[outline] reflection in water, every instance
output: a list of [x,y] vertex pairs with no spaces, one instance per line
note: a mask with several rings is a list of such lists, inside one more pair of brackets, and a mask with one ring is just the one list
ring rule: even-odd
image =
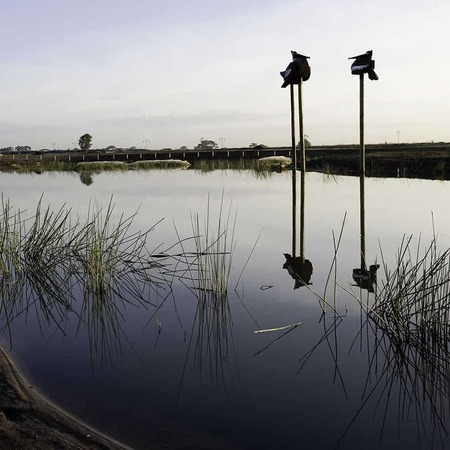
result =
[[334,363],[334,371],[333,382],[339,381],[346,399],[348,399],[348,396],[342,372],[339,366],[339,353],[338,328],[343,322],[343,318],[334,313],[331,323],[327,321],[326,313],[322,313],[321,320],[323,327],[323,333],[319,340],[304,354],[299,358],[300,367],[298,370],[297,374],[299,374],[316,351],[318,351],[322,344],[326,345],[329,350],[330,356]]
[[372,294],[374,291],[374,287],[376,286],[377,278],[377,270],[381,267],[377,264],[375,264],[370,266],[368,271],[366,268],[357,268],[353,269],[352,275],[353,279],[360,288],[365,289]]
[[225,367],[235,358],[234,351],[232,321],[228,295],[230,274],[234,249],[236,245],[235,238],[235,226],[236,216],[232,221],[231,214],[231,206],[224,218],[222,192],[222,198],[217,225],[213,226],[210,214],[209,198],[206,217],[202,227],[199,215],[191,216],[193,239],[188,240],[193,243],[193,250],[189,252],[186,246],[188,241],[179,239],[182,250],[182,262],[186,268],[181,271],[180,279],[194,296],[196,300],[196,311],[192,325],[189,343],[179,389],[179,396],[189,360],[193,355],[194,365],[199,373],[200,381],[205,373],[213,386],[226,385]]
[[[305,301],[297,302],[300,291],[291,289],[295,282],[282,269],[268,275],[267,264],[277,253],[286,262],[283,251],[295,258],[300,258],[299,247],[294,254],[285,237],[290,235],[289,212],[283,208],[285,234],[268,237],[257,250],[262,256],[252,262],[246,275],[245,302],[261,324],[270,327],[302,320],[303,325],[280,330],[275,336],[290,332],[256,358],[251,356],[273,338],[273,333],[253,334],[255,327],[235,309],[234,294],[228,289],[225,295],[208,292],[208,276],[202,289],[193,256],[189,259],[193,277],[187,273],[183,281],[193,290],[190,297],[179,285],[173,287],[178,309],[169,308],[159,316],[163,325],[157,349],[152,349],[147,336],[139,333],[140,323],[146,321],[148,312],[142,309],[135,315],[122,317],[122,302],[111,298],[102,294],[102,287],[94,289],[99,295],[86,301],[80,324],[80,337],[84,338],[87,325],[91,326],[91,337],[99,342],[91,354],[113,352],[122,327],[146,366],[137,365],[125,358],[119,367],[93,387],[79,377],[80,396],[64,388],[60,399],[72,395],[71,401],[81,403],[78,414],[90,421],[84,410],[87,399],[101,418],[107,401],[117,421],[112,426],[127,432],[127,419],[134,434],[144,433],[148,426],[147,412],[153,408],[162,414],[170,410],[178,417],[185,415],[187,424],[215,433],[217,422],[232,437],[239,436],[245,448],[297,448],[302,438],[305,448],[332,448],[347,426],[352,423],[339,448],[377,448],[377,434],[385,424],[383,440],[379,448],[418,448],[417,444],[408,446],[408,438],[418,428],[439,436],[448,444],[443,427],[447,427],[449,378],[448,371],[449,314],[432,300],[419,310],[424,322],[417,321],[406,309],[419,311],[412,300],[423,300],[426,292],[437,299],[436,290],[419,278],[415,287],[396,281],[397,291],[389,290],[391,301],[379,303],[365,329],[360,329],[359,319],[348,293],[338,287],[347,285],[353,267],[360,269],[359,261],[351,261],[351,255],[358,257],[358,231],[350,233],[349,241],[343,241],[340,266],[344,276],[337,288],[337,309],[349,305],[349,314],[318,320],[312,287],[300,289]],[[262,221],[270,229],[280,221],[265,212],[249,208],[266,196],[267,187],[247,176],[247,186],[256,186],[262,197],[255,197],[255,192],[240,186],[239,208],[252,218],[248,230],[240,228],[239,243],[248,242]],[[65,327],[65,315],[78,320],[73,311],[83,300],[82,287],[78,287],[58,311],[51,298],[73,289],[69,285],[59,294],[49,279],[36,306],[48,309],[48,317]],[[308,184],[317,206],[336,222],[343,212],[340,206],[331,216],[332,206],[338,203],[330,194],[340,198],[342,187],[353,187],[352,196],[358,191],[352,179],[343,178],[338,189],[321,189],[320,177],[308,173]],[[201,208],[198,202],[213,183],[190,171],[180,176],[162,175],[155,184],[163,190],[178,186],[171,198],[179,198],[186,185],[202,180],[197,194],[188,196],[189,209]],[[44,365],[53,367],[47,353],[33,350],[41,347],[32,342],[19,343],[15,350],[25,345],[43,361],[36,364],[37,379],[50,379],[47,389],[51,393],[53,380],[64,386],[70,385],[74,376],[63,366],[39,372]],[[176,387],[187,351],[174,314],[179,314],[191,343],[186,362],[186,375],[179,404],[175,407]],[[306,256],[314,258],[308,251],[324,242],[312,214],[308,214],[307,248],[301,247]],[[286,194],[290,181],[283,176],[269,179],[271,188],[277,186],[277,200]],[[70,339],[62,339],[51,355],[76,352]],[[19,282],[9,286],[5,279],[3,300],[23,290]],[[172,202],[178,216],[169,208],[165,215],[181,221],[185,213],[177,202]],[[104,186],[118,184],[101,178],[92,185],[94,193],[107,190]],[[308,282],[320,287],[326,280],[317,270]],[[229,374],[234,369],[235,343],[239,365],[239,381]],[[147,261],[134,269],[143,281],[148,270]],[[394,222],[379,233],[380,239],[393,235]],[[334,249],[324,246],[319,250],[324,259],[332,258]],[[105,386],[104,401],[96,401],[98,386]],[[128,194],[127,186],[140,176],[125,179],[121,189]],[[77,362],[77,378],[90,369]],[[444,300],[444,287],[448,286],[448,275],[440,280]],[[385,277],[378,273],[377,296]],[[234,266],[242,264],[237,251],[233,257]],[[274,286],[265,292],[257,288],[266,283]],[[171,265],[160,268],[169,279]],[[134,194],[149,185],[146,177]],[[376,297],[370,294],[370,303],[364,311],[372,308]],[[425,437],[421,448],[431,448],[430,441]],[[224,184],[217,173],[217,186],[216,193]],[[22,309],[35,306],[25,298]],[[100,343],[109,328],[107,346]],[[153,208],[158,198],[156,193],[149,201]],[[391,261],[392,249],[386,248],[387,261]],[[46,270],[56,275],[50,260]],[[346,229],[358,228],[360,224],[351,222]],[[37,276],[41,267],[30,265]],[[198,268],[207,264],[205,254]],[[170,240],[168,231],[160,242]],[[160,202],[169,204],[166,193]],[[316,441],[325,435],[326,443]],[[223,402],[224,388],[229,395]],[[170,261],[159,257],[162,265]],[[402,278],[407,281],[411,276],[405,273]],[[250,191],[248,203],[242,202]],[[198,385],[199,373],[204,383]],[[404,232],[399,225],[396,234]],[[349,399],[343,399],[343,388]],[[214,286],[227,285],[218,281]],[[66,280],[61,269],[60,278]]]
[[[441,256],[437,255],[435,243],[427,251],[425,256],[432,260],[427,264],[419,257],[406,260],[411,251],[402,247],[398,253],[402,258],[391,275],[386,268],[387,280],[375,299],[375,303],[371,306],[360,301],[366,317],[358,333],[361,343],[365,341],[368,358],[367,378],[362,395],[362,400],[347,428],[337,443],[337,448],[341,446],[358,419],[373,407],[373,416],[380,416],[380,444],[383,440],[386,426],[395,414],[399,431],[410,421],[416,421],[418,437],[428,439],[424,430],[431,430],[435,441],[441,443],[443,449],[448,433],[448,417],[450,413],[450,348],[448,319],[450,310],[448,281],[449,276],[448,252]],[[365,232],[365,209],[364,174],[360,179],[360,267],[353,268],[352,277],[357,286],[371,293],[376,291],[378,264],[366,265]],[[343,318],[335,316],[332,325],[327,327],[324,319],[324,333],[317,343],[302,357],[299,372],[303,370],[310,357],[324,344],[328,346],[335,365],[335,381],[339,381],[347,398],[347,392],[343,375],[338,364],[338,343],[337,329]],[[295,234],[293,240],[292,254],[285,253],[286,262],[283,266],[296,281],[294,289],[310,284],[312,265],[304,256],[304,239],[300,233],[300,256],[295,255]],[[295,227],[295,202],[293,202],[293,223]],[[303,231],[305,222],[302,218],[301,225]],[[300,204],[304,210],[304,202]]]
[[[399,433],[406,422],[416,422],[418,440],[433,444],[429,448],[447,448],[444,441],[448,439],[450,408],[450,347],[449,332],[450,290],[448,281],[450,277],[450,248],[439,254],[435,238],[423,252],[418,246],[415,254],[411,246],[412,236],[408,239],[404,238],[397,252],[397,259],[392,270],[384,263],[386,278],[371,305],[359,300],[365,316],[359,335],[364,336],[368,355],[368,368],[366,386],[362,399],[362,403],[340,441],[342,441],[366,406],[375,404],[374,414],[381,414],[380,444],[384,436],[386,424],[396,415]],[[378,265],[370,266],[367,277],[360,280],[371,293]],[[384,405],[380,412],[378,405]]]
[[293,257],[289,254],[285,253],[286,262],[283,264],[283,268],[287,270],[290,276],[295,280],[294,289],[298,289],[302,286],[313,284],[310,282],[313,271],[312,263],[308,260],[301,257]]
[[311,278],[313,271],[313,266],[310,260],[305,259],[305,241],[304,237],[305,223],[305,171],[301,170],[301,185],[300,208],[300,256],[296,256],[297,244],[296,245],[297,235],[297,225],[296,176],[296,169],[294,164],[292,172],[292,254],[284,253],[286,261],[283,265],[283,269],[286,269],[291,277],[295,280],[294,289],[297,289],[303,286],[312,285]]
[[49,207],[43,211],[40,201],[33,216],[25,217],[21,211],[14,212],[7,201],[3,206],[3,212],[0,222],[2,241],[0,268],[0,310],[4,319],[1,330],[10,329],[12,322],[22,316],[26,317],[33,311],[38,321],[53,325],[63,333],[70,317],[79,320],[78,328],[85,327],[89,337],[91,356],[97,355],[102,361],[120,347],[122,313],[126,305],[151,305],[149,288],[153,285],[152,264],[145,249],[146,238],[150,231],[130,233],[133,217],[120,219],[116,224],[112,224],[113,206],[111,202],[105,212],[100,209],[90,212],[85,223],[73,222],[70,210],[61,209],[54,214]]
[[365,408],[373,407],[373,418],[380,417],[381,427],[379,437],[380,449],[388,423],[396,420],[399,437],[403,428],[409,421],[416,424],[417,440],[426,442],[424,448],[447,448],[444,441],[448,439],[450,408],[450,366],[450,350],[446,333],[436,336],[432,336],[426,333],[409,338],[398,329],[397,319],[392,318],[385,322],[382,317],[377,317],[378,312],[369,313],[366,320],[359,333],[366,336],[368,368],[365,388],[361,401],[361,406],[356,412],[349,425],[339,440],[338,446],[345,438]]
[[275,172],[270,169],[271,168],[257,162],[259,160],[251,159],[244,159],[242,158],[237,160],[231,159],[224,159],[226,160],[218,159],[206,160],[202,159],[193,161],[189,170],[196,171],[197,173],[206,174],[213,172],[217,170],[224,171],[232,170],[237,173],[242,172],[248,173],[252,175],[257,179],[267,179],[274,176]]
[[365,240],[365,174],[363,170],[361,170],[360,175],[360,267],[353,269],[352,277],[358,287],[366,290],[370,293],[374,293],[377,281],[377,270],[381,267],[377,264],[370,265],[369,269],[367,269],[366,261]]
[[86,185],[89,186],[93,184],[93,173],[89,171],[81,171],[79,174],[80,179],[81,183]]
[[193,360],[195,368],[197,369],[200,380],[202,380],[204,375],[209,379],[212,385],[218,388],[221,385],[226,386],[226,373],[225,368],[229,366],[231,361],[235,359],[232,322],[231,312],[228,297],[226,293],[217,294],[212,292],[203,292],[196,290],[194,292],[197,296],[197,306],[194,321],[192,326],[188,349],[180,385],[180,390],[189,359],[193,350]]

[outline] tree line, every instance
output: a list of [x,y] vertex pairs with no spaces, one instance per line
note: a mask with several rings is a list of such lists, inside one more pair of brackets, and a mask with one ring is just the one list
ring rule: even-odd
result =
[[[219,148],[218,144],[214,140],[206,139],[202,137],[199,142],[194,148],[194,150],[214,150]],[[78,140],[79,148],[83,151],[87,152],[92,147],[92,143],[93,137],[88,133],[84,133]],[[0,153],[21,152],[26,152],[31,150],[31,146],[23,145],[25,146],[8,147],[0,148]],[[249,146],[249,148],[268,148],[268,146],[260,143],[252,142]],[[311,146],[311,143],[305,138],[305,147],[307,148]],[[111,145],[105,148],[108,150],[113,150],[117,147]],[[179,149],[183,150],[187,150],[187,146],[183,146]],[[136,147],[131,147],[130,149],[136,150]],[[300,146],[300,143],[297,145]]]

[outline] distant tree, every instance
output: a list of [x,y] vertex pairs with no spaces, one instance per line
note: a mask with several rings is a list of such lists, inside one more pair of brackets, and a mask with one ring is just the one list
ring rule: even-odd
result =
[[266,149],[269,147],[263,144],[255,143],[251,143],[253,144],[250,144],[249,148],[258,149]]
[[117,148],[113,145],[109,145],[111,146],[106,147],[106,150],[114,150]]
[[26,151],[30,151],[31,149],[31,147],[29,146],[16,146],[15,149],[16,151],[21,152]]
[[89,150],[92,144],[92,137],[91,135],[87,133],[80,137],[78,143],[81,149],[82,150],[86,152]]
[[218,144],[214,141],[201,138],[200,142],[195,148],[195,150],[211,150],[216,149],[218,148]]
[[260,144],[256,143],[254,143],[254,142],[250,144],[249,147],[250,148],[254,148],[258,146]]
[[92,184],[93,182],[93,177],[91,172],[80,172],[79,177],[80,175],[80,181],[84,184],[88,186]]
[[0,152],[4,153],[8,153],[16,151],[14,147],[5,147],[0,149]]
[[184,151],[187,150],[187,146],[182,146],[181,145],[180,150]]

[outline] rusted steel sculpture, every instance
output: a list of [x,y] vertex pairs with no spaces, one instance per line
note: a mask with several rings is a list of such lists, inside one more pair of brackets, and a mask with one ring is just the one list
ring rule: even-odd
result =
[[295,51],[291,51],[293,61],[289,64],[285,70],[280,73],[284,80],[281,88],[286,88],[288,85],[299,84],[303,81],[307,81],[310,77],[311,71],[308,61],[310,57],[306,56],[300,54]]
[[352,75],[359,75],[367,73],[370,80],[376,80],[380,79],[374,70],[375,66],[375,62],[372,58],[373,51],[369,49],[366,53],[351,57],[348,58],[356,60],[352,63],[351,70]]

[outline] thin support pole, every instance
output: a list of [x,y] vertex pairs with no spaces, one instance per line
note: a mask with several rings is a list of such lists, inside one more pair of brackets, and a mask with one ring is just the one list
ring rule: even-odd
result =
[[306,172],[306,167],[305,144],[304,137],[303,114],[303,103],[302,86],[303,82],[301,79],[298,85],[298,99],[299,121],[299,141],[300,147],[301,169],[302,172]]
[[304,234],[305,224],[305,181],[306,175],[304,171],[302,171],[300,176],[301,176],[300,209],[300,254],[301,262],[304,263],[305,261],[305,251],[304,238],[305,232]]
[[292,158],[292,206],[293,204],[292,213],[292,256],[295,257],[297,244],[296,243],[296,234],[297,224],[296,217],[297,219],[296,208],[297,198],[296,175],[297,159],[296,150],[295,127],[295,115],[294,92],[294,87],[291,83],[290,88],[290,97],[291,119],[291,136]]
[[366,270],[365,253],[365,158],[364,125],[364,74],[360,74],[360,227],[361,259],[361,269]]
[[300,205],[300,254],[301,260],[304,264],[305,255],[304,240],[304,227],[305,219],[304,221],[305,207],[305,188],[306,166],[305,143],[304,138],[303,115],[303,106],[302,85],[303,83],[301,79],[298,88],[298,99],[299,121],[299,142],[300,146],[301,170],[301,194]]
[[360,174],[365,174],[365,152],[364,131],[364,74],[360,74]]

